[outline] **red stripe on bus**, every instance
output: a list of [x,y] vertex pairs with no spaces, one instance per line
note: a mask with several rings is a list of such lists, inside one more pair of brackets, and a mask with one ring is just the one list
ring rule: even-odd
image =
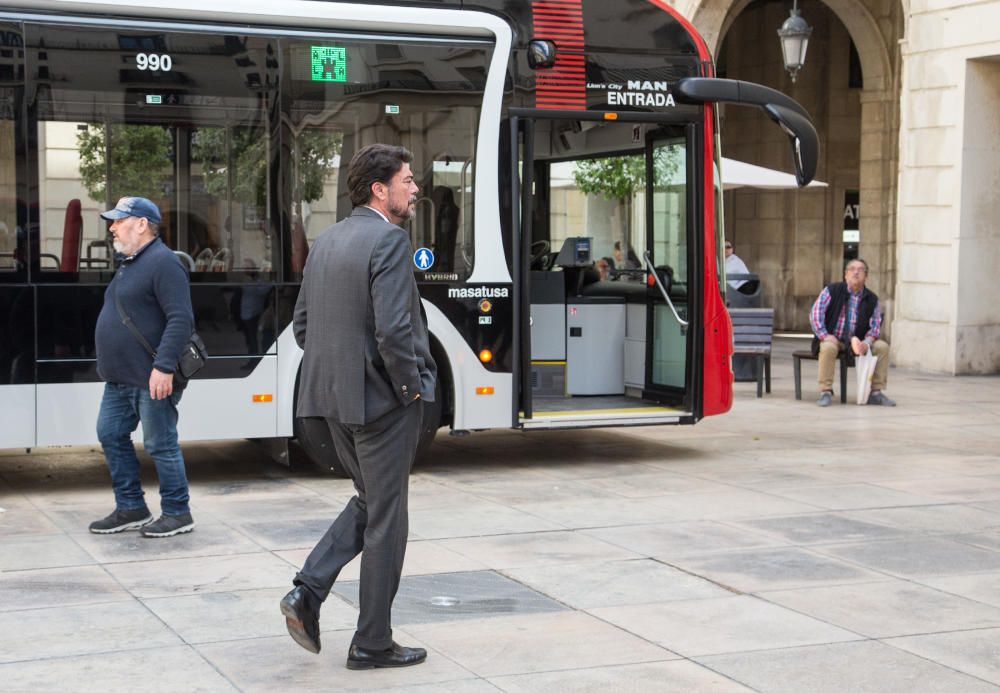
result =
[[541,20],[546,21],[559,21],[579,25],[583,25],[584,21],[582,14],[573,12],[560,12],[535,9],[532,15],[535,21]]
[[565,27],[554,23],[552,24],[535,21],[534,26],[536,32],[543,31],[547,33],[569,36],[578,36],[583,37],[584,35],[583,31]]

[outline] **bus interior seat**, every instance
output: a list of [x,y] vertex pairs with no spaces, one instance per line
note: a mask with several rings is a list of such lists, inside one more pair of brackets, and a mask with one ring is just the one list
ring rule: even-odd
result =
[[82,235],[83,226],[81,201],[75,197],[67,204],[64,221],[61,258],[58,268],[60,272],[76,272],[78,269],[82,246]]
[[195,271],[200,272],[204,272],[208,271],[212,263],[215,253],[211,248],[205,248],[199,252],[195,259]]
[[226,272],[231,269],[232,261],[232,251],[228,248],[221,248],[214,256],[211,261],[209,271],[216,272]]
[[291,272],[298,274],[303,273],[309,250],[308,240],[305,231],[303,221],[299,215],[294,215],[292,223],[291,244]]

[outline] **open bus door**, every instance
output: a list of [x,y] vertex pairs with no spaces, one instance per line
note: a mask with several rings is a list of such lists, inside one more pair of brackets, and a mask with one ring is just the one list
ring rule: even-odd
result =
[[[512,118],[511,170],[515,172],[511,194],[515,249],[515,271],[519,310],[518,404],[514,426],[532,429],[664,424],[693,421],[694,331],[684,325],[693,311],[687,300],[688,268],[693,266],[695,216],[689,182],[693,126],[638,121],[610,122],[593,113],[550,118],[534,113]],[[609,219],[598,211],[581,215],[572,171],[577,161],[626,159],[638,182],[628,205],[633,209],[645,200],[645,212],[624,214],[630,225],[622,242],[629,251],[634,240],[638,256],[647,257],[663,276],[674,275],[666,295],[674,302],[670,305],[656,286],[646,286],[646,271],[639,258],[607,274],[614,236],[608,233]],[[561,204],[567,211],[566,220],[553,221]]]
[[694,388],[692,364],[698,330],[691,328],[695,305],[693,298],[700,295],[695,289],[695,250],[697,238],[694,228],[697,206],[696,186],[688,184],[694,163],[692,155],[693,127],[689,127],[683,137],[656,131],[647,134],[645,152],[645,191],[646,245],[641,258],[646,274],[647,294],[645,374],[643,398],[660,403],[691,408]]

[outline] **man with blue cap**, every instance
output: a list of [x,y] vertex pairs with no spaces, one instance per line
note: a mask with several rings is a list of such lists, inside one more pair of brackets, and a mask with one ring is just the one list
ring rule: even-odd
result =
[[[193,331],[194,323],[187,272],[173,253],[157,235],[162,216],[154,202],[142,197],[125,197],[100,217],[112,222],[110,228],[115,250],[124,257],[107,289],[95,333],[98,375],[106,382],[96,430],[111,474],[116,504],[114,512],[89,526],[92,533],[110,534],[139,528],[145,537],[167,537],[191,531],[195,525],[190,511],[188,484],[177,433],[178,405],[182,393],[173,381],[178,360]],[[155,522],[145,502],[140,480],[140,465],[130,436],[141,421],[145,450],[155,462],[160,485],[162,515]],[[155,353],[151,353],[133,330],[137,330]]]

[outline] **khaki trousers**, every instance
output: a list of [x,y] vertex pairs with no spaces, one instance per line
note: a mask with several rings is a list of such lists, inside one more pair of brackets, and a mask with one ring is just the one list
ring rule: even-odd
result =
[[[828,390],[832,391],[833,380],[838,355],[846,346],[839,341],[836,345],[827,341],[821,341],[818,359],[818,383],[820,391]],[[882,390],[886,387],[889,363],[889,344],[883,340],[879,339],[873,343],[871,348],[874,355],[878,357],[873,376],[872,387],[873,392]]]

